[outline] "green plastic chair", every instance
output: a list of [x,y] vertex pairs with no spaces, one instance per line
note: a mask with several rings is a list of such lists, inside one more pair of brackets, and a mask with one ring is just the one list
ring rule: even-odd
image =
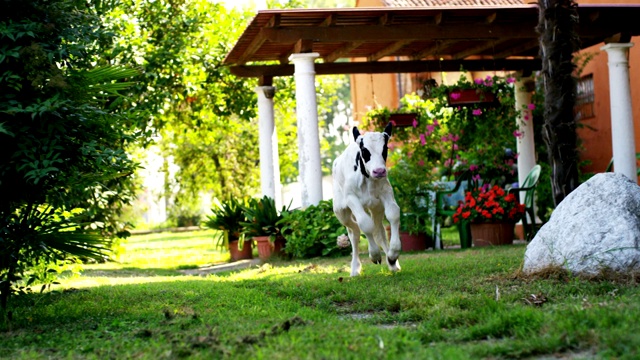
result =
[[[472,173],[469,171],[465,171],[456,181],[454,188],[450,190],[435,191],[435,213],[433,219],[433,224],[434,248],[438,245],[441,250],[443,247],[441,233],[441,229],[444,225],[445,220],[455,214],[456,210],[446,207],[445,197],[458,192],[463,182],[467,181],[467,189],[472,181]],[[461,244],[461,248],[467,248],[471,247],[471,240],[470,222],[466,221],[462,221],[457,224]]]
[[[509,193],[513,193],[517,195],[521,192],[525,191],[525,197],[524,201],[525,209],[525,214],[522,219],[524,232],[525,232],[525,237],[527,241],[531,241],[536,233],[536,229],[534,205],[534,197],[535,191],[540,175],[541,169],[541,165],[536,165],[530,170],[521,187],[509,189]],[[528,223],[527,214],[531,220],[531,224]]]

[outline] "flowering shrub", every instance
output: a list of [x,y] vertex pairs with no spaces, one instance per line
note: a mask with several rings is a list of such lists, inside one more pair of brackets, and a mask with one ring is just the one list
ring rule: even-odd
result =
[[525,211],[524,205],[520,204],[515,194],[506,192],[502,187],[496,185],[490,186],[477,187],[466,193],[464,202],[460,202],[459,206],[453,216],[454,223],[464,220],[476,223],[506,222],[515,223],[521,219]]

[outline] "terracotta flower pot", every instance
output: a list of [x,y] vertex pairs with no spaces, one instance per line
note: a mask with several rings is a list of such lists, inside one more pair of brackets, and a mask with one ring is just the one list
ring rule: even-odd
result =
[[[412,234],[406,231],[400,231],[399,235],[401,243],[401,248],[403,252],[416,251],[423,251],[432,246],[432,240],[427,233],[420,233]],[[389,226],[386,226],[387,236],[390,240],[390,230]]]
[[480,246],[503,245],[513,244],[515,229],[515,223],[471,223],[471,235],[474,248]]
[[241,250],[239,248],[239,240],[229,241],[229,249],[231,256],[232,261],[236,261],[244,259],[253,259],[252,248],[252,242],[247,240],[244,241],[243,246]]
[[430,242],[429,236],[425,233],[421,233],[413,234],[406,232],[400,231],[400,239],[402,247],[402,252],[417,251],[422,251],[426,250],[428,241]]
[[269,236],[254,236],[253,239],[256,243],[258,249],[258,253],[259,257],[262,261],[266,261],[274,255],[278,255],[282,254],[282,249],[284,248],[285,240],[284,238],[280,236],[276,237],[275,241],[271,242]]

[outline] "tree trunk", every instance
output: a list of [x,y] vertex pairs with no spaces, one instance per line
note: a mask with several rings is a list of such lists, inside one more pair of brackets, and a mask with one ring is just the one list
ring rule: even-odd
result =
[[575,90],[576,85],[573,73],[575,66],[573,62],[573,53],[579,50],[579,40],[576,29],[578,22],[577,3],[571,0],[539,0],[539,22],[537,30],[540,35],[540,48],[542,63],[542,88],[544,92],[544,114],[543,137],[547,146],[552,174],[552,189],[554,201],[556,206],[572,191],[579,185],[578,172],[578,161],[576,123],[573,112],[576,97]]

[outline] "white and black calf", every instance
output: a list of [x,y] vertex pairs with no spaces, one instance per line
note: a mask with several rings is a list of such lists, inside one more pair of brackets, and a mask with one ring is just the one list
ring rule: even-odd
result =
[[[399,226],[400,210],[395,200],[393,190],[387,178],[386,160],[387,156],[387,145],[392,133],[392,124],[388,123],[383,132],[369,132],[361,135],[357,127],[352,128],[355,142],[350,144],[344,152],[335,159],[333,166],[333,188],[334,192],[333,205],[334,213],[342,224],[346,226],[352,249],[351,276],[358,276],[361,272],[361,264],[358,254],[358,247],[360,236],[360,231],[364,232],[369,244],[369,255],[372,261],[377,264],[381,264],[381,257],[380,246],[385,253],[388,266],[391,271],[396,271],[400,270],[398,259],[401,248],[399,237]],[[389,221],[391,232],[391,237],[389,242],[383,223],[383,215]]]

